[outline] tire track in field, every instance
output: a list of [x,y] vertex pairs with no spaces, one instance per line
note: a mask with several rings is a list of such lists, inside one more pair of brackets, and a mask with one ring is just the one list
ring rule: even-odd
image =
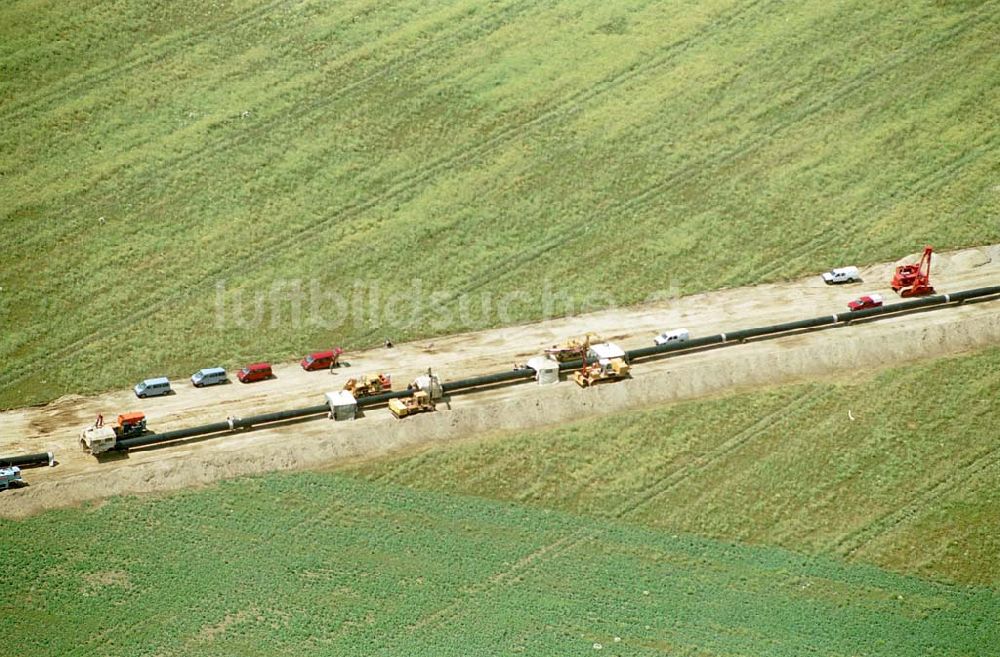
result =
[[[237,134],[220,136],[214,141],[205,140],[201,147],[186,150],[172,158],[160,160],[157,166],[171,172],[166,184],[173,184],[199,160],[203,160],[250,141],[260,139],[291,123],[329,106],[331,100],[347,96],[353,92],[398,70],[449,50],[461,47],[461,38],[458,44],[439,41],[435,41],[429,46],[401,58],[379,63],[373,71],[307,103],[300,103],[291,109],[262,120],[258,120]],[[516,0],[494,14],[492,22],[486,22],[486,17],[470,14],[462,16],[477,21],[461,31],[456,28],[452,35],[473,41],[486,33],[491,33],[534,6],[529,0]],[[323,78],[337,78],[341,75],[348,75],[360,62],[364,62],[371,54],[350,50],[342,57],[325,65],[322,72]],[[317,85],[316,81],[292,79],[287,85],[273,87],[269,93],[257,99],[256,104],[268,105],[271,101],[292,95],[300,94]],[[102,172],[89,182],[82,183],[78,187],[92,186],[107,178],[111,178],[141,160],[142,154],[132,156],[131,152],[138,152],[144,147],[158,147],[152,141],[130,146],[130,157],[120,161],[111,169]],[[26,248],[35,242],[51,241],[51,235],[38,235],[22,240],[19,246]],[[359,107],[349,118],[355,118],[364,114],[365,110]],[[75,190],[63,194],[61,198],[76,194]],[[128,195],[132,189],[126,189],[123,193]]]
[[[264,120],[256,121],[246,129],[231,135],[223,135],[213,142],[206,142],[202,148],[185,151],[176,157],[164,161],[167,170],[175,172],[187,171],[197,162],[275,133],[278,129],[312,117],[312,121],[305,124],[318,123],[324,111],[329,109],[331,99],[339,99],[371,83],[387,77],[392,73],[449,51],[462,48],[466,42],[473,42],[502,28],[510,22],[536,6],[528,0],[513,3],[495,14],[489,23],[481,17],[470,15],[465,18],[479,19],[463,31],[455,31],[450,35],[461,37],[457,43],[437,40],[427,47],[378,66],[377,70],[336,89],[333,93],[315,96],[311,103],[300,103],[288,110]],[[314,81],[307,80],[279,88],[258,103],[265,103],[270,98],[278,98],[301,92],[316,85]],[[351,68],[359,62],[355,59],[346,59],[324,69],[324,77],[335,77],[337,73]],[[301,235],[314,233],[317,226],[325,225],[338,218],[337,213],[302,230]],[[364,210],[377,203],[358,202],[347,204],[340,214],[346,213],[357,208]],[[286,239],[277,234],[271,241],[290,247],[299,243],[298,238]],[[352,119],[363,115],[368,111],[358,103],[354,112],[345,116]],[[451,75],[444,71],[441,76],[426,82],[427,86],[441,82]],[[420,169],[416,173],[403,175],[400,179],[404,180],[418,176]],[[301,133],[305,126],[296,126],[295,133]],[[464,149],[458,148],[452,154],[461,154]],[[451,154],[438,159],[450,161]]]
[[[273,239],[272,253],[280,253],[300,243],[300,238],[306,234],[313,234],[318,230],[345,217],[353,217],[378,205],[387,200],[398,200],[399,196],[411,195],[441,172],[445,172],[508,143],[519,135],[552,122],[578,110],[580,106],[629,81],[658,69],[672,61],[673,57],[706,37],[705,30],[666,46],[658,57],[613,73],[590,87],[580,90],[561,100],[557,99],[534,117],[524,122],[503,128],[487,139],[470,146],[462,146],[410,174],[405,174],[396,178],[398,182],[385,191],[366,200],[347,204],[336,213],[310,226],[292,238],[277,236]],[[250,138],[271,132],[272,128],[302,120],[328,105],[329,95],[311,104],[305,104],[268,122],[258,122],[250,129],[196,151],[190,151],[168,162],[170,170],[177,171],[191,166],[192,162],[239,145]],[[752,0],[750,4],[711,23],[708,27],[718,31],[741,19],[745,13],[766,1]],[[412,56],[396,65],[403,66],[427,58],[438,51],[453,50],[459,46],[444,44]],[[371,75],[345,89],[350,91],[386,74],[393,66],[387,66],[385,71]],[[478,37],[484,31],[481,23],[472,27],[473,37]],[[451,74],[445,73],[428,84],[439,83]],[[496,30],[506,24],[505,19],[493,26]],[[362,114],[363,108],[351,116]],[[525,8],[533,7],[532,3],[526,3]]]
[[[613,518],[623,518],[648,504],[693,474],[713,466],[730,454],[749,443],[769,429],[808,410],[831,395],[833,390],[820,388],[805,390],[788,404],[760,419],[718,447],[689,464],[658,479],[642,493],[639,500],[625,502],[609,515]],[[468,589],[465,593],[425,616],[409,629],[418,629],[434,624],[446,623],[455,617],[469,599],[489,594],[501,587],[517,581],[522,576],[541,567],[549,560],[573,551],[585,543],[599,538],[600,529],[586,529],[574,530],[524,557],[507,569]]]
[[[982,205],[986,204],[986,197],[993,197],[996,193],[995,188],[988,185],[982,185],[977,193],[972,194],[968,201],[959,206],[954,208],[944,215],[937,218],[942,221],[949,221],[958,217],[967,216]],[[988,242],[997,241],[987,235],[985,238]]]
[[[312,102],[299,103],[288,110],[263,120],[258,120],[239,133],[221,136],[214,142],[206,142],[201,148],[185,151],[176,157],[164,160],[162,165],[169,171],[179,172],[191,167],[195,162],[274,133],[280,128],[287,126],[329,109],[331,99],[343,97],[373,82],[387,77],[394,72],[449,51],[462,48],[467,43],[488,36],[529,11],[537,8],[535,3],[524,0],[506,6],[491,16],[466,14],[461,17],[472,21],[466,29],[449,32],[449,37],[458,37],[458,41],[433,40],[427,47],[413,51],[406,51],[405,56],[378,64],[377,70],[336,89],[333,93],[310,94]],[[294,80],[289,85],[275,88],[270,94],[260,99],[257,104],[267,104],[268,100],[303,93],[307,90],[316,87],[318,83],[312,80]],[[358,64],[369,57],[369,52],[361,56],[342,59],[325,66],[322,73],[325,78],[337,78],[352,71]],[[365,115],[365,108],[357,105],[355,111],[346,117],[353,118]],[[424,83],[429,85],[447,78],[448,74],[443,72],[442,76]],[[316,225],[328,223],[328,219],[315,224],[307,232],[312,232]],[[295,132],[300,134],[302,127],[297,125]],[[317,116],[311,123],[319,123]],[[341,113],[337,116],[343,118],[345,114]]]
[[[644,207],[663,190],[692,178],[699,174],[700,169],[715,167],[732,162],[767,144],[776,135],[860,89],[871,80],[904,63],[910,58],[936,50],[941,43],[954,37],[981,21],[991,17],[988,11],[981,15],[972,15],[958,22],[949,30],[923,46],[900,54],[886,61],[880,67],[869,69],[826,96],[801,108],[782,124],[777,125],[764,136],[753,132],[748,139],[728,150],[689,164],[620,204],[610,206],[607,211],[617,215],[626,210]],[[580,239],[592,229],[573,232],[560,236],[556,236],[533,249],[521,251],[519,255],[505,262],[511,265],[500,272],[495,268],[458,293],[468,293],[487,283],[512,275],[520,266],[536,260],[556,249],[560,249]]]
[[[994,153],[999,137],[993,133],[981,144],[974,144],[954,156],[939,168],[927,171],[913,179],[907,180],[898,180],[893,188],[898,194],[885,198],[882,202],[871,208],[866,213],[869,219],[873,219],[886,211],[891,204],[907,198],[932,192],[955,178],[961,170],[985,156]],[[844,244],[849,244],[858,238],[858,232],[865,229],[867,222],[861,221],[855,223],[839,222],[814,238],[784,252],[788,256],[784,259],[785,267],[812,258],[817,250],[839,241]],[[751,271],[751,277],[758,278],[774,268],[765,264],[759,268]]]
[[[980,450],[940,477],[929,482],[921,488],[911,493],[906,503],[896,509],[887,511],[872,521],[859,527],[830,543],[825,551],[848,557],[877,538],[891,531],[903,523],[910,520],[939,500],[989,467],[1000,465],[1000,442],[990,447]],[[977,398],[982,395],[988,395],[995,389],[1000,373],[993,373],[990,377],[985,379],[967,394],[969,398]],[[969,423],[971,427],[979,423],[977,419],[987,412],[983,410],[974,414]],[[933,430],[933,427],[926,427],[925,432]]]
[[726,458],[772,429],[796,418],[834,395],[831,387],[819,387],[806,390],[795,398],[787,405],[783,406],[753,423],[745,429],[706,454],[697,458],[692,462],[677,470],[669,472],[648,487],[637,500],[625,503],[614,514],[614,518],[624,518],[649,505],[657,499],[693,475],[707,470],[719,464]]
[[507,568],[496,573],[487,579],[469,587],[460,595],[434,611],[420,618],[408,627],[408,631],[416,631],[428,626],[448,622],[465,611],[467,601],[481,596],[509,583],[516,582],[520,574],[532,570],[538,562],[563,554],[578,545],[579,541],[574,540],[575,532],[563,536],[551,543],[546,544],[519,559]]
[[[579,495],[606,478],[603,468],[621,464],[614,446],[612,448],[605,457],[587,467],[589,475],[580,482],[572,493],[575,495]],[[691,461],[682,465],[676,469],[670,471],[652,483],[643,491],[634,494],[645,494],[652,488],[656,488],[666,479],[676,475],[685,468],[696,466],[699,461],[710,457],[714,450],[699,455],[694,455]],[[799,405],[808,391],[794,397],[781,409],[767,414],[757,422],[767,422],[778,416],[780,412],[785,411],[790,407]],[[623,512],[620,507],[613,512],[617,518]],[[691,452],[678,454],[678,457],[692,457]],[[715,448],[720,450],[724,443]],[[747,432],[750,428],[742,430]]]
[[[842,479],[831,479],[824,482],[825,488],[821,490],[812,489],[809,501],[800,506],[800,515],[807,518],[819,513],[826,507],[836,503],[840,497],[839,488],[844,482],[848,482],[855,477],[853,473]],[[894,385],[899,389],[905,389],[919,380],[921,375],[919,371],[910,369],[901,373],[894,381]],[[779,545],[787,545],[789,537],[795,528],[786,524],[785,528],[768,533],[775,538],[772,542]],[[847,400],[850,406],[851,401]]]
[[[997,135],[991,135],[981,144],[970,146],[968,150],[960,152],[938,169],[930,170],[913,180],[899,181],[894,188],[902,199],[932,192],[955,178],[962,169],[980,160],[983,156],[993,154],[1000,139]],[[788,262],[792,263],[807,259],[812,256],[818,246],[825,246],[837,240],[848,243],[857,238],[858,231],[865,229],[866,222],[851,223],[837,223],[834,228],[840,230],[829,230],[824,232],[824,239],[807,242],[799,248],[793,250]],[[895,199],[888,198],[868,213],[870,219],[884,212]],[[760,268],[758,276],[768,269]]]
[[[374,64],[375,71],[334,90],[328,94],[306,93],[319,85],[313,78],[292,77],[282,84],[273,86],[255,99],[255,106],[281,106],[280,101],[290,96],[298,95],[314,99],[311,103],[298,103],[283,112],[275,111],[271,117],[257,118],[246,128],[235,134],[220,134],[211,142],[209,133],[200,135],[200,147],[186,150],[174,157],[163,157],[163,141],[174,135],[177,131],[128,145],[125,154],[108,169],[93,173],[89,179],[79,182],[74,188],[61,192],[59,199],[66,199],[134,167],[144,161],[152,151],[157,154],[156,169],[165,169],[170,177],[165,179],[170,185],[187,172],[190,165],[201,157],[208,157],[238,146],[252,139],[260,139],[317,110],[329,105],[331,100],[342,97],[375,80],[386,77],[397,68],[411,64],[458,45],[434,39],[429,46],[406,57]],[[368,42],[356,46],[335,60],[325,63],[319,72],[324,81],[350,79],[350,75],[372,58],[377,50]],[[467,13],[460,18],[480,21],[470,25],[467,31],[474,38],[484,31],[487,17]],[[513,4],[498,10],[495,16],[506,15],[514,16],[534,6],[530,3],[522,0],[522,7]],[[228,115],[216,118],[210,126],[210,130],[231,121],[233,117]],[[393,32],[381,43],[384,50],[396,44],[392,42]],[[505,20],[500,20],[487,29],[497,29],[503,26]],[[118,193],[126,196],[132,193],[130,188]],[[364,109],[358,109],[351,117],[362,115]],[[301,73],[307,76],[317,71],[305,71]],[[143,188],[142,184],[134,183],[134,187]],[[455,30],[454,35],[467,36]],[[439,25],[452,24],[442,20]]]
[[[196,281],[186,281],[178,288],[173,288],[146,304],[147,312],[151,314],[163,309],[168,303],[182,296],[188,297],[212,285],[238,262],[241,268],[252,268],[299,244],[303,236],[312,234],[344,216],[352,216],[407,193],[412,194],[417,188],[458,163],[486,153],[514,139],[518,134],[548,123],[577,108],[580,104],[594,99],[603,93],[639,76],[661,67],[672,60],[672,56],[686,50],[690,45],[741,18],[745,12],[761,4],[765,0],[755,0],[747,5],[710,23],[707,28],[692,36],[670,44],[659,58],[640,65],[636,65],[613,74],[597,85],[575,93],[528,121],[505,129],[473,148],[460,148],[430,164],[382,193],[346,207],[339,212],[319,222],[280,236],[243,258],[233,255],[234,263],[200,275]],[[98,323],[85,328],[86,333],[79,339],[47,353],[48,362],[64,360],[67,356],[100,339],[96,332],[104,326]],[[26,363],[20,367],[9,368],[0,374],[0,386],[5,388],[15,384],[42,367],[35,359],[25,358]],[[169,162],[172,167],[205,152],[207,148]],[[354,84],[359,86],[392,70],[391,64],[384,70]],[[237,139],[215,144],[215,149],[221,150],[241,141]],[[317,106],[300,109],[297,117],[302,118]],[[481,21],[475,27],[476,36],[483,33]],[[409,57],[404,63],[426,56],[422,54]],[[289,117],[284,115],[273,120],[289,121]],[[246,131],[240,135],[246,140],[250,131]],[[263,130],[271,126],[265,125],[257,129]],[[444,45],[435,48],[445,49]]]
[[932,505],[951,493],[986,469],[1000,465],[1000,444],[987,450],[983,450],[964,462],[959,468],[938,480],[933,481],[924,488],[916,492],[909,502],[893,511],[884,514],[871,523],[866,525],[834,542],[827,550],[844,558],[850,557],[869,543],[895,529],[904,523],[913,520]]
[[124,63],[110,65],[94,70],[87,70],[78,75],[60,80],[54,85],[49,85],[32,96],[24,98],[23,102],[8,106],[6,112],[0,112],[0,122],[14,122],[22,120],[25,114],[60,101],[63,97],[81,93],[125,74],[131,74],[163,58],[165,53],[194,46],[217,31],[229,31],[256,21],[283,5],[290,6],[295,0],[275,0],[260,5],[252,10],[220,23],[201,23],[194,31],[165,36],[153,44],[151,49],[140,54],[136,53]]
[[383,484],[387,483],[397,485],[410,485],[407,480],[408,475],[419,469],[422,466],[426,456],[425,454],[418,454],[400,463],[391,470],[388,470],[374,477],[366,477],[366,480],[377,483]]
[[[970,22],[965,26],[961,20],[948,32],[940,35],[935,41],[925,45],[913,53],[900,53],[895,60],[884,63],[878,70],[871,70],[870,75],[856,76],[849,86],[839,97],[843,97],[860,89],[872,79],[883,75],[893,68],[910,63],[912,59],[928,53],[940,51],[940,47],[975,26],[979,23],[970,16],[965,20]],[[784,252],[786,265],[801,261],[812,257],[816,250],[837,241],[848,241],[863,227],[862,223],[838,222],[830,229],[805,242]],[[953,160],[940,169],[926,172],[912,181],[899,180],[896,189],[905,191],[919,185],[931,188],[962,168],[963,160],[972,153],[965,152],[957,154]],[[751,278],[758,278],[773,268],[767,262],[751,272]],[[923,79],[907,78],[906,88],[910,88]],[[985,146],[990,146],[995,140],[995,136],[990,135]],[[823,98],[823,106],[831,103],[829,98]],[[980,152],[972,158],[977,159],[984,153]],[[900,95],[900,88],[896,87],[896,96]],[[781,127],[782,132],[793,123]],[[931,75],[933,71],[928,71],[926,75]],[[877,207],[885,207],[886,202]]]
[[[302,119],[329,105],[332,99],[341,98],[372,82],[386,77],[397,70],[449,50],[461,47],[462,43],[434,41],[431,45],[401,58],[379,64],[374,71],[337,89],[333,92],[313,99],[313,103],[300,103],[290,110],[273,116],[265,120],[258,120],[246,129],[234,135],[223,135],[213,142],[206,140],[200,148],[185,151],[175,157],[163,160],[157,165],[175,173],[167,181],[171,185],[196,162],[241,145],[253,139],[259,139],[296,120]],[[476,21],[466,29],[451,33],[471,41],[499,29],[535,5],[528,0],[521,0],[505,7],[494,15],[491,23],[486,22],[486,17],[469,14],[462,16]],[[361,61],[367,58],[368,54],[359,55],[349,50],[344,57],[330,63],[324,68],[323,75],[327,78],[336,78],[338,73],[348,72]],[[257,100],[265,105],[271,100],[302,92],[317,85],[313,80],[294,80],[290,85],[276,87],[268,94]],[[100,174],[92,183],[111,177],[135,163],[135,159],[125,159],[113,168]],[[34,241],[42,242],[51,238],[41,234],[34,240],[30,238],[20,243],[25,248]],[[364,114],[365,110],[361,108],[349,116],[353,118]],[[246,261],[260,255],[254,251],[241,261]],[[299,236],[310,233],[311,229],[300,232]],[[140,146],[136,145],[131,150],[139,150]],[[150,147],[150,141],[141,145]]]
[[[871,81],[886,74],[890,70],[910,62],[913,58],[938,51],[940,46],[972,28],[982,20],[990,17],[986,11],[983,16],[971,15],[958,22],[949,30],[941,34],[934,40],[918,48],[901,53],[878,66],[861,73],[838,89],[801,109],[792,116],[790,120],[780,124],[770,131],[769,137],[781,133],[806,118],[824,110],[834,103],[862,89]],[[767,139],[759,139],[755,142],[739,148],[727,156],[724,160],[732,160],[745,155],[759,146],[766,145]],[[806,242],[799,247],[800,253],[807,253],[813,249],[814,242]],[[837,237],[827,232],[827,240],[831,241]],[[840,224],[836,227],[844,228],[845,224]],[[792,250],[791,255],[795,257],[796,251]],[[645,203],[636,206],[642,207]]]
[[[942,45],[974,27],[991,16],[995,12],[983,11],[982,15],[972,14],[958,21],[947,31],[940,34],[933,40],[917,48],[897,54],[877,67],[862,72],[836,89],[795,112],[789,120],[776,126],[765,136],[754,135],[728,152],[693,163],[618,205],[619,210],[641,210],[656,198],[661,190],[696,177],[702,168],[716,167],[732,162],[769,143],[770,139],[837,102],[861,89],[871,81],[919,56],[938,51]],[[546,253],[580,239],[590,229],[555,237],[529,253],[524,252],[509,261],[513,270],[534,261]],[[806,257],[815,249],[815,242],[808,242],[800,245],[797,256],[795,249],[791,253],[791,258]],[[491,271],[490,276],[483,276],[479,284],[462,292],[466,293],[498,278],[497,274]],[[836,235],[826,235],[824,244],[837,239]],[[790,105],[807,93],[802,91],[796,98],[786,102]],[[765,264],[756,273],[770,271],[770,266]],[[793,87],[795,83],[790,83],[780,91],[785,91]],[[843,224],[839,224],[840,229],[851,228]],[[615,206],[610,206],[609,211],[615,211]],[[989,144],[995,140],[991,135]],[[949,172],[943,171],[942,176]]]

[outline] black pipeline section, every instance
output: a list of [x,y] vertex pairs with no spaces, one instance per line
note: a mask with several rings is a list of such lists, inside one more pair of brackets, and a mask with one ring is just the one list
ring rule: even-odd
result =
[[515,381],[534,378],[536,372],[532,369],[527,367],[523,367],[502,372],[443,383],[442,388],[445,393],[454,392],[471,388],[500,384]]
[[259,425],[291,420],[312,415],[325,414],[330,408],[324,404],[305,408],[274,412],[243,418],[233,417],[226,421],[160,433],[154,433],[118,440],[115,446],[115,450],[125,450],[159,443],[212,434],[250,428]]
[[9,467],[13,466],[24,467],[40,466],[44,465],[51,466],[54,464],[54,458],[52,452],[39,453],[24,455],[4,457],[0,457],[0,467]]
[[[947,294],[922,297],[874,308],[827,315],[815,318],[736,331],[625,351],[626,357],[631,360],[664,354],[669,352],[730,343],[740,343],[752,338],[823,327],[897,313],[992,296],[1000,294],[1000,285]],[[246,429],[259,425],[327,414],[330,408],[325,404],[303,408],[276,412],[241,418],[231,418],[226,421],[156,434],[151,434],[120,440],[116,444],[115,449],[122,450],[188,438]],[[525,367],[502,372],[442,383],[443,392],[450,393],[533,378],[536,373],[530,368]],[[380,405],[393,398],[403,397],[413,394],[408,389],[360,398],[357,402],[359,408]],[[582,359],[560,363],[560,370],[579,369],[583,364]]]
[[[626,352],[629,360],[656,355],[678,350],[685,350],[725,343],[743,342],[751,338],[816,328],[878,317],[883,315],[899,313],[952,303],[960,303],[973,299],[992,296],[1000,294],[1000,286],[991,286],[949,294],[928,296],[857,311],[850,311],[803,320],[741,330],[687,340],[631,350]],[[560,369],[574,369],[581,366],[580,360],[562,364]]]

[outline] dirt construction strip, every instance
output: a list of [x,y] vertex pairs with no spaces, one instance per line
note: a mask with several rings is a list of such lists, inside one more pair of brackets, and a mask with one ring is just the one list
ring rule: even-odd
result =
[[[1000,344],[1000,299],[976,303],[640,362],[633,367],[633,379],[585,390],[566,380],[550,387],[528,383],[458,396],[435,412],[397,421],[383,408],[370,409],[354,423],[313,420],[211,438],[201,438],[142,449],[101,462],[78,449],[78,432],[100,412],[108,419],[123,411],[145,410],[152,430],[159,432],[258,413],[323,403],[323,392],[339,389],[347,378],[364,372],[389,371],[399,386],[431,367],[445,380],[503,370],[566,338],[591,330],[628,348],[651,345],[655,332],[684,326],[698,336],[846,311],[847,301],[866,293],[881,292],[889,303],[896,298],[887,288],[892,262],[862,269],[863,283],[829,288],[817,276],[794,282],[700,294],[661,303],[456,336],[347,355],[351,366],[332,375],[325,371],[306,373],[295,363],[276,365],[274,380],[247,385],[236,383],[195,390],[188,381],[175,383],[176,395],[138,401],[130,391],[115,391],[92,397],[68,396],[47,405],[0,412],[0,455],[54,451],[58,466],[24,471],[29,486],[0,493],[0,516],[22,517],[47,509],[120,494],[172,490],[262,471],[325,467],[343,461],[374,457],[396,450],[461,439],[489,432],[519,430],[700,396],[873,369]],[[1000,244],[934,256],[933,280],[939,294],[1000,284]]]

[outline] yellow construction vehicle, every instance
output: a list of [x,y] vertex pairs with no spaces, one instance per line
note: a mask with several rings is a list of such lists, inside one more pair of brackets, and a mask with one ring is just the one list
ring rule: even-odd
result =
[[546,355],[560,362],[565,362],[579,358],[582,358],[591,343],[600,343],[602,339],[592,333],[588,333],[580,339],[571,339],[561,344],[553,346],[545,350]]
[[393,398],[388,403],[388,407],[395,417],[400,419],[417,413],[435,411],[435,404],[430,395],[426,390],[417,390],[413,395],[403,398]]
[[588,387],[598,383],[615,381],[628,378],[630,369],[624,350],[611,343],[602,343],[587,346],[584,357],[584,363],[583,368],[573,374],[573,379],[582,387]]
[[351,392],[356,399],[381,393],[391,391],[392,386],[390,376],[383,373],[379,373],[375,375],[364,375],[358,378],[349,378],[342,389]]
[[418,413],[436,410],[436,401],[443,399],[443,389],[439,377],[428,368],[426,375],[419,376],[407,386],[407,390],[412,392],[411,396],[400,398],[393,398],[388,403],[388,408],[397,418],[401,418]]

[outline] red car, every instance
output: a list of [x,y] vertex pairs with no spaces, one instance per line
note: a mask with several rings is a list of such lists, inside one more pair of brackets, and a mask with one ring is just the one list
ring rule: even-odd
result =
[[248,365],[239,371],[237,375],[240,382],[247,383],[259,381],[274,377],[270,363],[261,362]]
[[866,295],[849,302],[848,306],[851,311],[856,311],[871,308],[883,306],[883,297],[878,294],[872,294],[870,295]]
[[314,371],[338,366],[338,357],[344,352],[340,347],[332,350],[312,353],[303,358],[300,364],[305,371]]

